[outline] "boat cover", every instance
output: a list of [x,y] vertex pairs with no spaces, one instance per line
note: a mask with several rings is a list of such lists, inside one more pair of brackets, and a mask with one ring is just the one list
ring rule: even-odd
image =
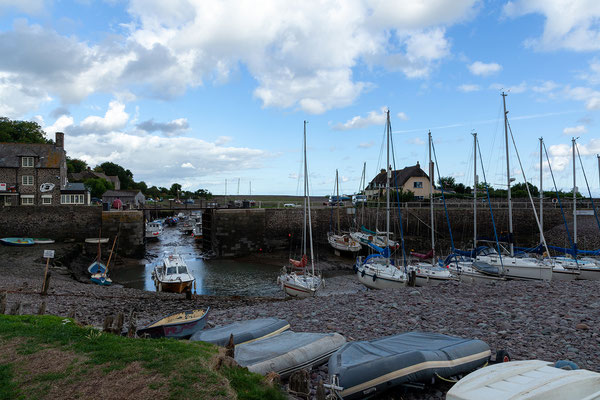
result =
[[337,394],[344,399],[360,399],[380,393],[394,386],[406,383],[430,383],[436,374],[446,378],[470,371],[485,364],[490,356],[490,348],[484,341],[459,338],[436,333],[409,332],[370,341],[354,342],[346,344],[329,358],[329,380],[341,388]]
[[192,341],[202,341],[212,343],[221,346],[227,346],[231,334],[233,334],[235,345],[246,343],[258,340],[278,334],[290,328],[289,324],[286,320],[274,318],[262,318],[252,320],[240,321],[227,325],[197,332],[189,339]]
[[287,331],[269,338],[236,346],[234,359],[242,366],[246,367],[251,371],[265,375],[273,371],[284,377],[297,370],[311,367],[323,363],[337,350],[345,344],[345,339],[342,335],[335,333],[312,333]]
[[451,388],[446,397],[447,400],[477,400],[481,399],[492,400],[560,400],[564,399],[575,400],[591,400],[600,398],[600,374],[595,372],[582,369],[572,370],[565,370],[554,367],[553,363],[537,360],[523,360],[496,364],[478,370],[464,377]]
[[497,266],[491,265],[491,264],[479,261],[476,261],[472,263],[473,268],[477,270],[479,272],[487,275],[496,276],[500,276],[500,270]]

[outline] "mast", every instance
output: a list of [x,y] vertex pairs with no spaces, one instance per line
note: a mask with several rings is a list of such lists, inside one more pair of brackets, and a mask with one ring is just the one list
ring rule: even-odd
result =
[[339,186],[338,171],[336,168],[336,186],[337,206],[337,233],[340,234],[340,203]]
[[434,222],[433,195],[433,164],[431,151],[432,147],[432,138],[430,130],[428,133],[429,155],[429,188],[430,192],[429,196],[430,202],[430,213],[431,235],[431,247],[433,252],[432,257],[432,265],[435,265],[435,245]]
[[390,236],[390,180],[391,171],[390,158],[390,135],[391,131],[390,112],[388,108],[387,113],[387,118],[386,141],[387,145],[386,178],[386,247],[389,246]]
[[315,272],[314,269],[314,258],[313,245],[312,228],[311,217],[310,200],[309,189],[308,170],[307,166],[306,143],[306,120],[304,126],[304,161],[305,183],[305,192],[306,194],[305,199],[307,206],[304,210],[307,210],[308,216],[308,229],[310,245],[310,251],[312,271],[313,277]]
[[597,155],[598,162],[599,176],[599,187],[600,185],[600,155]]
[[508,127],[506,105],[505,101],[506,93],[502,92],[504,113],[505,140],[506,148],[506,155],[507,177],[507,193],[509,216],[509,234],[510,256],[514,258],[513,230],[512,212],[511,189],[511,181],[510,172],[509,155],[508,132]]
[[[365,190],[366,182],[366,162],[364,162],[363,166],[363,170],[361,179],[361,183],[360,187],[359,194],[362,194],[366,192]],[[364,221],[364,212],[365,202],[361,202],[361,210],[362,208],[361,217],[361,225],[363,225]],[[357,231],[360,231],[360,229],[357,225]],[[600,160],[599,158],[599,162],[600,164]]]
[[542,156],[543,138],[541,137],[539,138],[540,144],[540,178],[539,197],[540,219],[540,241],[542,241],[543,223],[543,165]]
[[474,194],[474,202],[473,204],[474,212],[473,243],[474,241],[473,247],[474,251],[477,247],[477,187],[478,183],[477,172],[477,133],[475,132],[473,133],[474,143],[474,190],[473,188]]
[[[573,240],[575,249],[575,253],[577,250],[577,224],[576,201],[576,195],[577,191],[576,180],[576,167],[575,152],[576,138],[572,137],[572,146],[573,168],[573,232],[574,230]],[[576,253],[574,256],[576,257]]]
[[303,198],[304,204],[303,227],[303,239],[302,243],[303,247],[303,255],[307,255],[307,242],[306,238],[307,234],[306,230],[307,222],[307,188],[306,181],[307,183],[306,170],[306,125],[307,121],[304,121],[303,149],[304,179],[304,200]]

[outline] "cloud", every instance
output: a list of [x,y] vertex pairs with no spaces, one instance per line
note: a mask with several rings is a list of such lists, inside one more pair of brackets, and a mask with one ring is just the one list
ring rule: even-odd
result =
[[[571,145],[563,144],[553,145],[548,148],[548,152],[550,156],[550,162],[553,170],[561,171],[570,166],[572,159],[572,149]],[[577,148],[581,156],[584,157],[595,156],[600,153],[600,139],[592,138],[587,144],[581,143],[577,143]]]
[[228,136],[219,136],[215,142],[215,145],[220,146],[227,143],[231,142],[233,139],[232,137]]
[[176,136],[182,131],[189,129],[189,124],[186,118],[180,118],[171,121],[167,123],[162,123],[156,122],[152,119],[137,124],[137,128],[143,130],[147,132],[160,132],[169,137]]
[[398,114],[397,112],[397,117],[401,120],[405,121],[409,119],[409,117],[403,112],[399,112]]
[[590,88],[584,87],[574,87],[566,86],[564,90],[566,97],[572,99],[585,102],[585,106],[587,110],[600,110],[600,92],[596,90]]
[[70,115],[70,111],[65,107],[56,107],[49,115],[55,118],[59,118],[60,116],[67,115],[67,116]]
[[338,123],[332,128],[335,130],[348,130],[359,129],[374,125],[384,125],[386,121],[386,114],[387,108],[383,107],[380,111],[370,111],[366,117],[356,116],[342,124],[343,123]]
[[477,61],[467,66],[470,72],[475,75],[480,76],[487,76],[498,72],[502,70],[502,66],[496,63],[485,63]]
[[0,0],[0,15],[2,14],[2,10],[12,8],[30,14],[38,14],[44,10],[45,0]]
[[425,141],[418,137],[414,137],[407,140],[407,143],[417,145],[424,145],[425,143]]
[[590,85],[596,85],[600,83],[600,61],[595,59],[589,63],[589,72],[584,72],[579,74],[578,77],[580,79],[586,80]]
[[[70,140],[68,134],[65,135],[65,145],[69,156],[85,160],[90,165],[96,165],[106,161],[117,163],[132,171],[136,181],[143,180],[149,184],[162,186],[171,184],[175,181],[197,182],[206,177],[212,177],[232,171],[241,171],[261,168],[271,155],[263,150],[243,147],[223,147],[200,139],[189,137],[175,137],[169,138],[153,134],[143,134],[118,131],[113,131],[101,135],[93,133],[82,134],[75,140]],[[185,158],[194,160],[194,164],[187,162],[182,164],[182,149],[185,149]]]
[[587,128],[583,125],[579,125],[575,127],[568,127],[564,128],[563,133],[563,134],[571,136],[576,136],[587,132]]
[[600,49],[600,31],[598,23],[600,16],[600,2],[593,0],[568,1],[564,0],[516,0],[507,2],[503,9],[504,15],[513,18],[519,17],[531,14],[540,14],[546,18],[542,35],[538,38],[528,38],[525,42],[526,46],[545,51],[563,49],[578,51],[594,51]]
[[129,119],[129,114],[125,112],[125,105],[117,101],[114,100],[109,103],[108,109],[103,117],[97,116],[88,116],[77,126],[72,128],[68,128],[66,133],[74,135],[79,135],[89,133],[101,134],[113,131],[117,131],[125,127]]
[[466,93],[478,91],[481,89],[479,85],[473,84],[463,84],[458,87],[458,91],[459,90]]
[[532,90],[537,93],[547,94],[552,92],[560,86],[556,83],[552,81],[546,81],[541,84],[536,86],[532,86]]
[[369,141],[371,142],[364,142],[359,144],[358,147],[358,148],[365,149],[371,148],[374,144],[374,141]]

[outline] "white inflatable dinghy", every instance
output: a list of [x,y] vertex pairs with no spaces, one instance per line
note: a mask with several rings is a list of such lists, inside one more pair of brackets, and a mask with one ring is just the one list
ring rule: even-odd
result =
[[446,400],[561,400],[565,399],[574,400],[587,400],[600,399],[600,374],[595,372],[582,369],[566,370],[554,367],[554,363],[538,360],[525,360],[497,364],[479,369],[466,376],[453,386],[446,396]]

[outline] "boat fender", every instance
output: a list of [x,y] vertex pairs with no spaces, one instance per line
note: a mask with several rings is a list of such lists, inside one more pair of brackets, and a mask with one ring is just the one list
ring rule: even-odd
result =
[[159,283],[158,286],[158,291],[160,291],[161,293],[162,289],[162,283]]
[[571,361],[567,360],[558,360],[553,367],[565,370],[575,370],[579,369],[577,364]]
[[376,273],[375,275],[374,273],[372,280],[375,281],[376,281],[377,277]]
[[364,277],[365,276],[365,272],[364,268],[361,272],[361,277]]

